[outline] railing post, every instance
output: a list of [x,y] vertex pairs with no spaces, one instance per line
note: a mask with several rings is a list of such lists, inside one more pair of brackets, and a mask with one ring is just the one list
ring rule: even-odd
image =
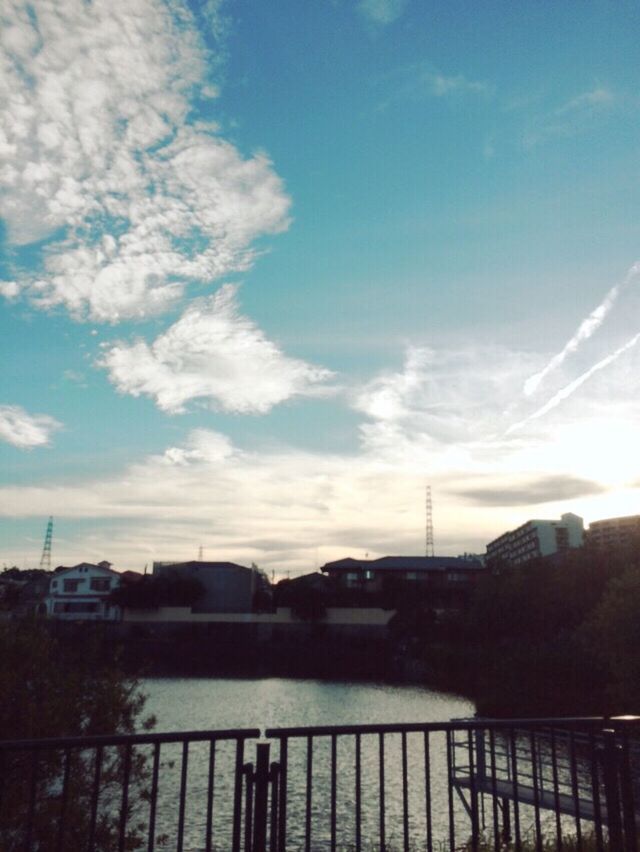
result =
[[604,729],[603,734],[603,776],[607,813],[607,820],[609,832],[609,843],[611,848],[620,852],[624,851],[619,789],[619,751],[616,741],[615,731],[611,729]]
[[270,743],[259,743],[256,747],[255,793],[254,800],[253,841],[252,852],[266,852],[267,823],[269,783],[269,761]]

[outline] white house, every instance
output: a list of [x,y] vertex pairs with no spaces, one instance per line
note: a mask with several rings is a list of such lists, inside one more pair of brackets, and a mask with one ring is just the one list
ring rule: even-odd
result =
[[120,575],[110,567],[110,562],[103,561],[98,564],[82,563],[75,566],[56,570],[50,581],[48,594],[44,600],[47,616],[68,620],[118,620],[121,616],[120,608],[109,604],[108,599],[110,593],[120,585]]

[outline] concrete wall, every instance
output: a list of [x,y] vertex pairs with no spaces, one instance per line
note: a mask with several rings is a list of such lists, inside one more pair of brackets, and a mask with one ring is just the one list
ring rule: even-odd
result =
[[[151,624],[166,623],[187,623],[200,624],[204,623],[233,624],[301,625],[305,623],[295,616],[289,608],[278,608],[275,613],[205,613],[192,611],[189,607],[161,607],[154,610],[140,610],[124,609],[122,622]],[[376,608],[328,608],[324,619],[318,624],[330,626],[357,626],[386,627],[395,611]]]

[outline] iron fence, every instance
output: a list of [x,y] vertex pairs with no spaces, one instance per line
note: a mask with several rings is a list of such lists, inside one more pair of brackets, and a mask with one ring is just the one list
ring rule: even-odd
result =
[[72,852],[122,852],[133,849],[205,852],[370,852],[437,852],[574,849],[584,852],[638,852],[638,822],[640,818],[640,718],[597,719],[461,720],[439,723],[280,728],[248,729],[0,742],[0,849],[4,852]]

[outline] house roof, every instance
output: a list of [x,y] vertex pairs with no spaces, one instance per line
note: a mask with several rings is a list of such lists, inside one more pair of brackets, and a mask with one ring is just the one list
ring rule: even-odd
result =
[[240,569],[250,571],[254,569],[228,561],[204,561],[192,560],[184,562],[154,562],[153,569],[155,573],[156,568],[164,569],[171,568],[184,568],[188,567],[193,569],[204,570],[212,569],[214,570],[227,568]]
[[56,578],[69,572],[69,571],[76,570],[80,568],[89,568],[104,572],[108,574],[119,575],[119,573],[108,566],[112,563],[104,562],[97,564],[83,562],[76,565],[67,567],[63,566],[58,566],[50,577]]
[[480,561],[474,558],[462,557],[418,556],[389,556],[371,560],[358,560],[351,558],[347,558],[327,563],[320,569],[324,572],[369,570],[398,571],[444,571],[453,569],[458,570],[479,570],[483,567]]

